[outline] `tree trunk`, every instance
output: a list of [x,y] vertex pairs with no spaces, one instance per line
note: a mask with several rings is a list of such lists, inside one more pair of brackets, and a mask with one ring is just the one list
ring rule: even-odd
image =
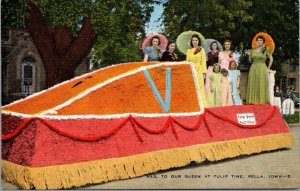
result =
[[81,30],[76,38],[72,40],[71,32],[69,28],[65,26],[58,26],[53,29],[49,27],[38,8],[35,4],[29,2],[29,6],[27,8],[28,16],[25,21],[31,35],[34,41],[43,62],[46,74],[46,83],[48,88],[54,85],[63,81],[68,80],[74,77],[75,70],[81,62],[87,55],[92,47],[94,43],[95,36],[95,32],[92,25],[89,17],[84,18]]

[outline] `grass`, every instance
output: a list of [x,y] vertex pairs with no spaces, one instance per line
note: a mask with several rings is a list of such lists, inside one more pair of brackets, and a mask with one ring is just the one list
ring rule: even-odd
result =
[[291,124],[295,123],[299,123],[299,112],[298,111],[296,112],[292,115],[288,116],[285,116],[284,118],[286,122],[286,123]]

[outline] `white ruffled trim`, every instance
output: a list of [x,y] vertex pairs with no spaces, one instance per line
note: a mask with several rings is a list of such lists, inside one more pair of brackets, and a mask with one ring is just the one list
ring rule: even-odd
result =
[[[73,119],[115,119],[127,117],[130,115],[140,118],[152,118],[173,116],[174,117],[179,117],[196,116],[202,114],[204,111],[203,103],[201,99],[200,92],[198,86],[198,82],[196,70],[192,62],[163,62],[154,65],[146,66],[142,66],[135,70],[115,77],[98,84],[87,90],[82,92],[78,95],[59,105],[55,107],[38,114],[31,115],[25,114],[9,111],[3,111],[1,112],[10,115],[17,116],[23,118],[34,117],[38,117],[48,119],[55,119],[59,120],[60,119],[64,120]],[[54,113],[58,110],[71,104],[75,101],[82,98],[88,94],[113,82],[142,71],[143,70],[157,68],[163,66],[168,66],[181,65],[184,64],[190,65],[194,82],[195,87],[200,110],[199,112],[179,113],[153,113],[149,114],[131,113],[118,114],[106,115],[64,115],[58,116],[46,115],[50,113]],[[52,89],[68,82],[85,76],[92,75],[90,74],[112,67],[119,66],[125,64],[136,64],[134,63],[122,63],[124,64],[115,65],[97,70],[92,72],[75,78],[71,80],[66,81],[53,87],[47,90]],[[35,96],[38,95],[48,90],[43,91],[33,95]],[[24,99],[27,99],[34,96],[30,96]],[[21,101],[19,99],[16,103]]]
[[28,118],[35,117],[52,120],[72,120],[91,119],[101,119],[105,120],[118,119],[126,118],[131,115],[132,117],[141,118],[163,118],[171,116],[172,117],[192,117],[201,115],[204,112],[199,112],[179,113],[151,113],[147,114],[133,113],[116,114],[108,115],[62,115],[58,116],[46,115],[32,115],[24,114],[13,112],[9,112],[5,111],[4,114],[14,116],[21,118]]

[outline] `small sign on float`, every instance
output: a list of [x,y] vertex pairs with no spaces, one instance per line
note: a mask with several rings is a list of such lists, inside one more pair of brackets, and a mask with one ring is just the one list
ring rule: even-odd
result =
[[237,114],[238,123],[242,124],[243,125],[256,125],[256,121],[255,118],[254,113],[244,113],[242,114]]

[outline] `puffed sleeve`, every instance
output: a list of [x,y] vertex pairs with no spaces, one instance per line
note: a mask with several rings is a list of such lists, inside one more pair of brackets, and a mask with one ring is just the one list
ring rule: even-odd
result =
[[237,76],[238,76],[242,75],[240,74],[240,70],[237,70]]
[[206,57],[205,51],[204,48],[202,48],[201,53],[201,58],[200,63],[202,68],[202,72],[205,73],[207,72]]
[[144,54],[149,56],[151,53],[151,47],[148,47],[144,49]]

